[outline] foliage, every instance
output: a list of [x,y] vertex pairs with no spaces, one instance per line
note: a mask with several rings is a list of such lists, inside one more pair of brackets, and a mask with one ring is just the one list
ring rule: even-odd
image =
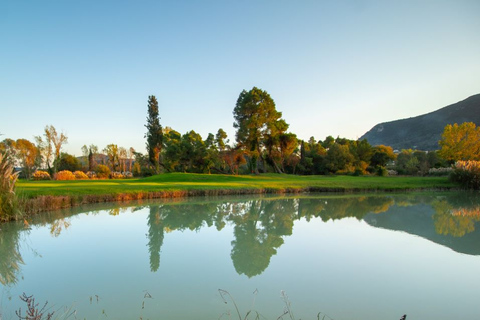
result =
[[19,174],[14,172],[14,168],[10,158],[9,158],[7,153],[0,153],[0,221],[7,221],[13,219],[17,219],[22,216],[18,208],[18,200],[15,193],[15,185]]
[[58,161],[58,165],[57,167],[59,171],[67,170],[73,172],[81,169],[81,165],[78,159],[74,156],[67,153],[62,152]]
[[36,161],[38,152],[36,146],[28,140],[24,139],[18,139],[15,144],[17,158],[20,162],[23,168],[22,173],[22,178],[30,179],[31,175],[35,170]]
[[371,157],[371,165],[374,167],[378,166],[382,166],[385,167],[389,161],[395,160],[395,155],[392,148],[388,146],[380,145],[373,147],[373,153]]
[[153,167],[156,173],[160,173],[160,167],[161,163],[160,158],[160,154],[162,150],[163,142],[163,131],[159,121],[159,112],[158,103],[156,97],[152,95],[153,96],[149,96],[148,104],[148,108],[147,123],[145,126],[147,128],[147,132],[145,135],[146,140],[146,145],[148,152],[148,158],[150,163]]
[[87,147],[86,145],[82,146],[82,152],[85,157],[87,157],[88,161],[88,171],[93,171],[95,168],[97,164],[95,160],[95,154],[99,153],[98,152],[98,147],[95,145],[91,144],[91,145]]
[[103,152],[107,155],[108,159],[109,166],[112,171],[118,171],[119,167],[120,167],[119,154],[119,149],[117,145],[115,144],[108,144],[103,150]]
[[54,179],[59,181],[72,180],[76,180],[76,178],[74,174],[71,171],[67,170],[62,170],[64,171],[60,171],[55,174]]
[[89,176],[82,171],[81,171],[78,170],[73,173],[75,177],[76,180],[88,180],[89,178]]
[[98,165],[96,169],[96,172],[97,178],[101,179],[105,179],[109,178],[111,172],[108,166],[104,165]]
[[456,123],[453,126],[449,124],[444,129],[441,140],[439,142],[440,147],[441,145],[440,156],[448,161],[467,160],[480,160],[480,127],[476,127],[473,122],[466,122],[460,125]]
[[454,169],[450,177],[452,181],[459,183],[466,188],[473,189],[477,190],[480,189],[480,161],[456,161]]
[[257,162],[261,155],[262,149],[267,149],[267,156],[274,165],[275,163],[273,156],[274,147],[278,145],[279,135],[285,133],[288,128],[288,124],[281,118],[282,113],[277,111],[273,100],[267,92],[254,86],[249,92],[243,90],[240,94],[233,112],[235,121],[233,126],[237,129],[236,134],[236,141],[248,156],[248,166],[251,173],[259,173]]
[[37,170],[32,176],[33,180],[51,180],[51,177],[49,173],[45,171]]
[[47,165],[50,169],[50,158],[54,149],[54,153],[55,151],[55,156],[53,162],[53,173],[57,173],[61,153],[61,149],[64,144],[68,143],[68,138],[63,132],[59,134],[53,125],[47,125],[44,130],[45,131],[44,135],[46,139],[45,143],[46,157]]

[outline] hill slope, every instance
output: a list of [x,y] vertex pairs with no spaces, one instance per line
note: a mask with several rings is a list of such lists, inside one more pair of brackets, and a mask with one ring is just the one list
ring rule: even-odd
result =
[[430,113],[411,118],[382,123],[378,124],[360,138],[360,140],[367,139],[373,145],[379,145],[381,144],[390,146],[394,149],[415,149],[428,151],[439,149],[438,141],[440,140],[445,126],[449,124],[468,122],[472,122],[479,126],[480,124],[480,93],[457,103],[450,105]]

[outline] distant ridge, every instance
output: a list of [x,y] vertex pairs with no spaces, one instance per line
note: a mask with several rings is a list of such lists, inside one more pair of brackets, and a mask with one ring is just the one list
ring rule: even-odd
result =
[[441,138],[445,125],[450,124],[468,122],[472,122],[479,126],[480,124],[480,94],[478,94],[456,103],[445,107],[433,112],[415,117],[377,124],[369,131],[362,136],[360,140],[367,139],[371,145],[387,145],[397,150],[406,149],[415,149],[427,151],[438,150],[439,148],[438,142]]

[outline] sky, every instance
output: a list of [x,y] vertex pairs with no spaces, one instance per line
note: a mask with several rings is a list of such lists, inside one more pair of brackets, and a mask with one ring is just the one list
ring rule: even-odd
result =
[[155,95],[159,103],[160,123],[182,133],[193,130],[205,137],[223,127],[231,141],[235,140],[233,110],[240,92],[255,86],[268,92],[294,134],[306,141],[312,136],[321,141],[328,135],[357,139],[378,123],[422,115],[480,93],[480,0],[410,0],[398,1],[340,0],[336,1],[284,0],[171,0],[167,1],[85,0],[0,0],[0,132],[3,138],[34,140],[34,136],[43,135],[45,126],[51,125],[69,137],[63,151],[79,156],[83,145],[95,144],[101,149],[111,143],[144,153],[148,95]]

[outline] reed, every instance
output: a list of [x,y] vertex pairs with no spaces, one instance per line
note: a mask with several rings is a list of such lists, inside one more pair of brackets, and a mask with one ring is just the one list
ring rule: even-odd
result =
[[19,173],[14,173],[14,167],[11,161],[6,153],[0,153],[0,221],[18,220],[23,216],[21,211],[19,210],[18,199],[15,193],[15,188]]

